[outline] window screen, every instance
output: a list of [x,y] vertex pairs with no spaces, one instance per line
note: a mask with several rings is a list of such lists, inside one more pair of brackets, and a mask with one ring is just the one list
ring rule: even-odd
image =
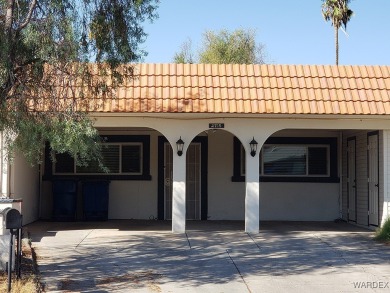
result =
[[307,148],[302,146],[263,146],[263,161],[264,175],[306,175],[306,155]]
[[[119,173],[120,168],[119,164],[120,152],[120,146],[118,145],[105,145],[102,149],[102,154],[104,166],[108,168],[109,173],[111,173],[115,174]],[[89,162],[88,166],[77,166],[76,168],[76,172],[79,173],[104,173],[104,172],[99,166],[97,161],[92,161],[90,162]]]
[[[115,144],[111,144],[109,145],[104,145],[102,149],[102,154],[104,166],[108,169],[108,174],[119,174],[121,173],[142,174],[142,144],[127,145]],[[106,173],[99,166],[98,161],[92,161],[88,162],[88,166],[75,166],[75,161],[69,154],[56,154],[56,162],[54,166],[55,173],[59,174],[63,173],[72,174],[99,174]]]
[[142,152],[141,145],[123,145],[122,148],[122,172],[125,173],[141,173],[142,171],[142,164],[141,166],[142,158]]
[[309,147],[308,150],[308,174],[311,175],[327,175],[328,173],[328,148],[326,147]]
[[74,173],[74,159],[67,153],[64,153],[60,154],[56,154],[56,160],[55,169],[55,173]]

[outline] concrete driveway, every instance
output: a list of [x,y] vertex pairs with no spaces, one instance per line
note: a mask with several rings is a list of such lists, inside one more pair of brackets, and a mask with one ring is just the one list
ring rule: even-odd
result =
[[243,222],[187,222],[188,230],[186,234],[171,234],[169,222],[151,221],[121,221],[66,223],[44,222],[39,221],[29,225],[25,228],[30,234],[38,256],[38,263],[47,292],[240,292],[390,292],[390,246],[377,243],[372,240],[373,232],[344,223],[267,222],[261,224],[261,233],[249,235],[243,231]]

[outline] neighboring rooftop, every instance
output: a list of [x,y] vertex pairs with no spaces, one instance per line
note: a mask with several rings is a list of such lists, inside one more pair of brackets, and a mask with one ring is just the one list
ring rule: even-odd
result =
[[390,114],[390,66],[342,66],[320,65],[242,65],[224,64],[220,65],[210,64],[138,64],[135,70],[137,78],[123,85],[118,91],[118,98],[105,102],[98,112],[149,113],[177,113],[276,114],[299,114],[378,115]]

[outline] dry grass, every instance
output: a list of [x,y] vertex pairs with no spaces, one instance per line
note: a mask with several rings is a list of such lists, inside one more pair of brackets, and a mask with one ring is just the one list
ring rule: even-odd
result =
[[[36,256],[34,251],[31,246],[31,243],[25,239],[23,242],[22,256],[21,275],[21,279],[17,280],[13,271],[12,273],[11,292],[16,293],[37,293],[42,292],[42,288],[39,279],[39,273],[37,267],[36,260]],[[6,272],[0,272],[0,293],[8,292],[8,277]]]
[[[27,293],[40,292],[36,279],[32,276],[24,278],[18,280],[13,279],[12,282],[11,288],[11,292],[18,293]],[[0,279],[1,284],[0,287],[0,292],[3,293],[8,292],[8,280],[6,275],[3,282],[3,280],[2,276]]]

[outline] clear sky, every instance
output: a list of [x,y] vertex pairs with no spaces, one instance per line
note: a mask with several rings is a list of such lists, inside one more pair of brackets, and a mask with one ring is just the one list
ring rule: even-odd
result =
[[[160,17],[152,23],[145,23],[145,30],[148,34],[147,41],[140,46],[149,53],[142,62],[157,63],[168,63],[172,62],[174,54],[189,37],[192,41],[192,45],[194,50],[200,47],[202,34],[205,30],[217,30],[224,29],[233,30],[240,28],[256,30],[257,42],[264,44],[268,56],[267,63],[282,64],[335,64],[334,30],[330,23],[324,21],[321,12],[322,0],[174,0],[161,0],[158,11]],[[344,65],[350,64],[367,65],[390,65],[390,0],[352,0],[349,7],[355,12],[347,27],[348,37],[340,29],[339,36],[340,49],[339,54],[339,64]]]

